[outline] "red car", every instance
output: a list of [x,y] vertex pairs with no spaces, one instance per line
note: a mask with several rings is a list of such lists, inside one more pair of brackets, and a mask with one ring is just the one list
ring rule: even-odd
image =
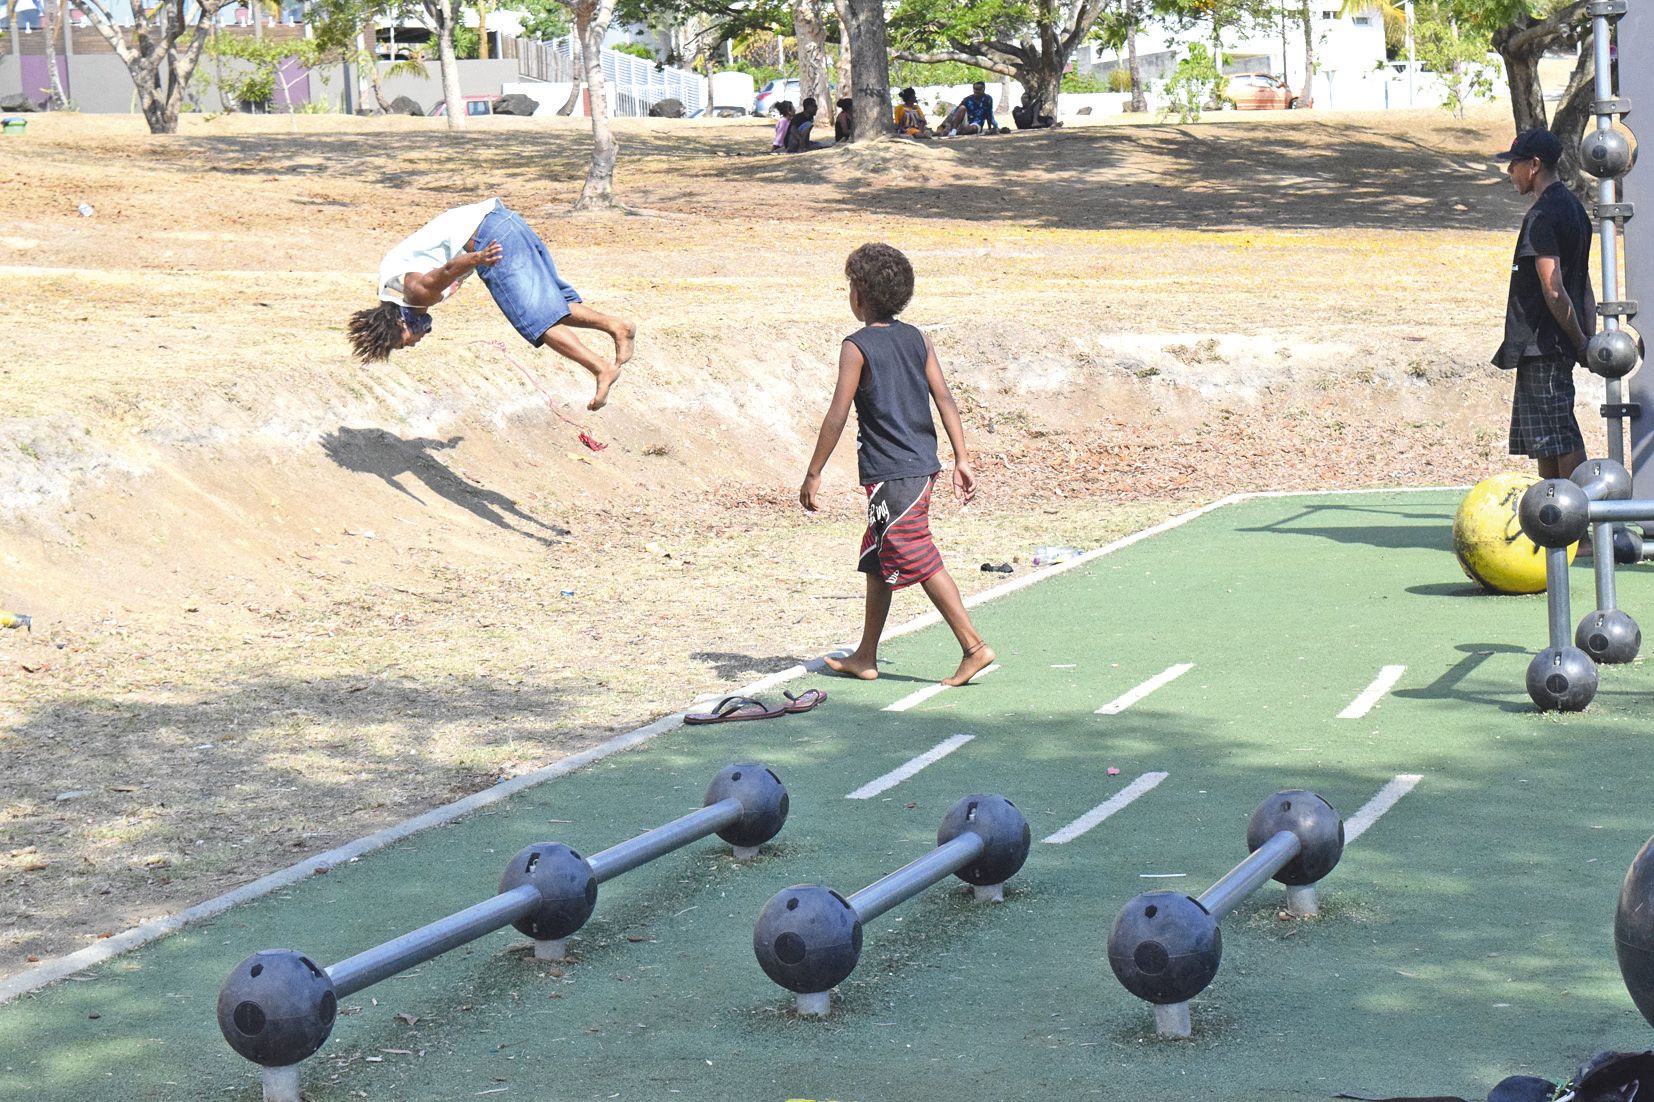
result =
[[1267,73],[1241,73],[1230,76],[1227,87],[1226,96],[1238,110],[1281,110],[1297,107],[1298,99],[1284,80]]

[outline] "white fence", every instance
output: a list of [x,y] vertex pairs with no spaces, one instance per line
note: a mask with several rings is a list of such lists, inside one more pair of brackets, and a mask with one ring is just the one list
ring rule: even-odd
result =
[[[705,105],[705,79],[700,75],[609,49],[602,49],[601,66],[610,91],[609,101],[616,116],[646,117],[650,107],[666,99],[676,99],[682,103],[686,114]],[[517,39],[513,44],[520,75],[533,80],[562,84],[576,80],[582,68],[577,40],[572,35],[551,42]]]

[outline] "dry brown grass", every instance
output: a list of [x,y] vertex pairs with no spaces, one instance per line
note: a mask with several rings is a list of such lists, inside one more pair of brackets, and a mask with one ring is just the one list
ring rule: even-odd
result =
[[[860,240],[886,238],[912,254],[921,279],[910,319],[931,329],[957,390],[986,485],[981,504],[962,514],[940,501],[937,531],[966,589],[999,580],[974,570],[1050,542],[1090,546],[1228,490],[1461,480],[1502,466],[1504,380],[1483,365],[1500,321],[1507,240],[1521,210],[1483,154],[1504,144],[1509,121],[1491,110],[1462,125],[1439,115],[1238,118],[1198,127],[1093,127],[965,142],[766,157],[764,124],[623,124],[619,192],[648,217],[566,217],[583,172],[584,132],[564,120],[493,120],[456,137],[426,119],[189,118],[177,138],[150,138],[129,118],[43,116],[6,144],[0,246],[26,305],[11,306],[0,453],[0,606],[35,613],[37,632],[0,640],[0,974],[215,892],[850,638],[861,615],[853,559],[859,501],[846,443],[829,474],[830,515],[806,520],[792,501],[845,331],[841,259]],[[362,370],[343,355],[342,314],[369,299],[372,266],[390,241],[445,205],[491,192],[529,215],[589,301],[643,319],[638,359],[601,415],[581,411],[588,384],[542,355],[534,362],[563,413],[611,445],[594,455],[501,356],[472,342],[511,336],[485,295],[473,287],[440,313],[435,337],[391,364]]]

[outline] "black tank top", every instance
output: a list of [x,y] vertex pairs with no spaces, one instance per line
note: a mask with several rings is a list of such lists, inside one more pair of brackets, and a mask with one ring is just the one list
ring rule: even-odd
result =
[[886,325],[868,325],[846,338],[858,348],[865,360],[854,402],[859,424],[857,440],[859,480],[865,485],[899,478],[927,476],[938,472],[937,435],[931,412],[931,398],[925,372],[927,354],[924,336],[916,327],[896,320]]

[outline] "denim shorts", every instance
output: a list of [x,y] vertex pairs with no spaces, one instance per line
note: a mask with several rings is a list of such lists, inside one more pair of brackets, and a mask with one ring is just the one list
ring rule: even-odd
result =
[[502,312],[521,336],[533,346],[541,346],[543,334],[569,316],[569,304],[583,301],[577,291],[560,277],[547,248],[535,232],[515,213],[501,204],[484,218],[473,239],[478,251],[497,241],[502,249],[501,259],[491,267],[480,266],[477,273]]

